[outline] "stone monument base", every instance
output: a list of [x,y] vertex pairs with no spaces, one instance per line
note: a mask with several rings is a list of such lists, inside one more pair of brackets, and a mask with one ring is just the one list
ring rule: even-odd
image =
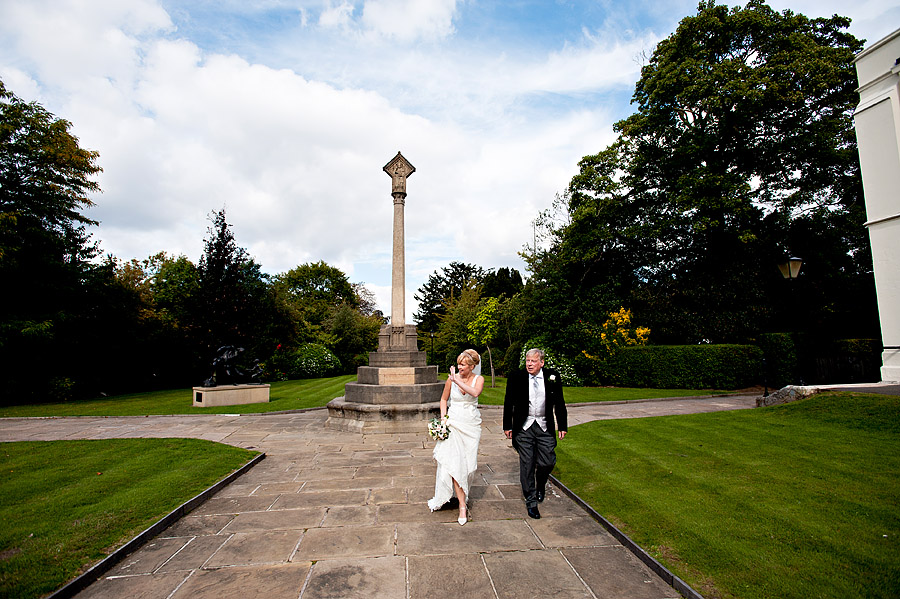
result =
[[211,407],[269,402],[270,384],[244,384],[242,385],[225,385],[213,387],[193,387],[193,407]]
[[327,403],[328,417],[324,426],[329,429],[367,434],[372,433],[419,433],[427,431],[427,420],[440,416],[440,402],[434,402],[414,404],[405,404],[377,405],[346,401],[345,397],[339,397]]

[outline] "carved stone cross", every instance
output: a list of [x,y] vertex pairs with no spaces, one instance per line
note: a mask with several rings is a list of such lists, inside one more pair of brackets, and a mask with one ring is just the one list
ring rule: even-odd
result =
[[406,192],[406,180],[416,169],[399,151],[396,156],[385,166],[383,170],[392,177],[392,194],[402,194],[405,198]]

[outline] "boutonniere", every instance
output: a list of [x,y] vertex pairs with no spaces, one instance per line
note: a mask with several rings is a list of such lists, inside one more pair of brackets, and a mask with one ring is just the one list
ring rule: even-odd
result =
[[549,381],[553,382],[556,381],[556,375],[550,375],[549,377]]

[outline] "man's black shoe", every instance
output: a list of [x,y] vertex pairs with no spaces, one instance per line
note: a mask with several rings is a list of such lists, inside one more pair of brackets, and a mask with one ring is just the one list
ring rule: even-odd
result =
[[540,513],[537,507],[537,506],[533,507],[529,507],[527,508],[527,512],[530,517],[534,519],[540,519],[541,517]]
[[536,494],[536,498],[538,502],[543,502],[545,498],[545,490],[538,490]]

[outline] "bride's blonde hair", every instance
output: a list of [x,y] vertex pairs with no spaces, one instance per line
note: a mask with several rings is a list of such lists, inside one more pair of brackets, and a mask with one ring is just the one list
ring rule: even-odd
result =
[[480,362],[480,355],[476,350],[472,349],[466,349],[459,355],[457,359],[457,364],[460,360],[464,360],[473,366],[477,366]]

